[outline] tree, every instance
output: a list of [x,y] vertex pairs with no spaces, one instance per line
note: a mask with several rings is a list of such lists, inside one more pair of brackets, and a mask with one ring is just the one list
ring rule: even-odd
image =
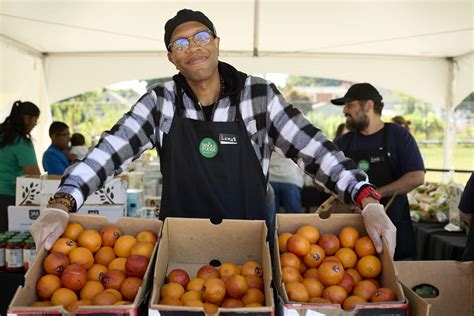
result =
[[66,99],[51,105],[53,121],[62,121],[68,125],[72,133],[77,132],[82,134],[86,137],[86,142],[89,146],[96,137],[100,135],[105,130],[110,129],[113,125],[124,113],[130,109],[131,104],[127,103],[117,104],[113,104],[106,101],[102,90],[95,90]]
[[311,104],[312,106],[311,98],[308,94],[295,90],[290,90],[284,93],[284,95],[285,99],[296,107],[301,111],[305,113],[311,110]]
[[290,75],[287,79],[286,83],[285,90],[289,90],[294,87],[297,86],[308,86],[312,87],[317,86],[340,86],[343,81],[332,79],[321,78],[304,76],[300,76]]

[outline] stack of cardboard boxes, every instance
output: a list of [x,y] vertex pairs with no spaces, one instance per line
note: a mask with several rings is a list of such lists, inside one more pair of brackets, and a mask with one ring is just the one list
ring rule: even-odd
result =
[[[8,207],[9,230],[28,231],[30,226],[39,215],[42,207],[44,207],[49,199],[56,191],[60,183],[61,176],[22,176],[17,178],[16,189],[16,201],[15,206]],[[126,199],[127,199],[127,182],[119,178],[114,178],[106,183],[104,187],[91,194],[86,200],[84,204],[78,211],[79,214],[89,214],[102,215],[108,218],[109,221],[114,222],[124,215]]]

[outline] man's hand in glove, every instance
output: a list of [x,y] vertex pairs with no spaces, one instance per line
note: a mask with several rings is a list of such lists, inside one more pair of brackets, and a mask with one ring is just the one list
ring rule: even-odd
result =
[[31,226],[30,231],[39,250],[44,244],[46,250],[50,250],[55,241],[62,235],[68,223],[69,216],[67,212],[61,209],[55,208],[49,208],[47,207],[41,211],[40,215],[34,222]]
[[384,209],[383,205],[379,204],[378,201],[374,200],[375,203],[363,203],[364,207],[361,213],[363,217],[365,227],[369,236],[373,242],[378,253],[382,253],[383,246],[381,236],[385,239],[391,256],[393,257],[395,251],[396,243],[396,228],[390,219],[387,215]]

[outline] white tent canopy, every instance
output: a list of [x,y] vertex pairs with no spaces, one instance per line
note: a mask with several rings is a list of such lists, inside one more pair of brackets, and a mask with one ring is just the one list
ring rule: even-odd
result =
[[[70,0],[30,1],[10,1],[0,0],[0,42],[1,64],[0,91],[1,95],[0,112],[7,112],[15,99],[30,100],[40,105],[43,111],[42,124],[35,133],[47,136],[49,104],[58,100],[117,82],[133,79],[146,79],[170,76],[177,71],[167,60],[163,41],[164,23],[181,8],[190,8],[203,11],[215,24],[220,41],[220,58],[247,73],[275,72],[357,81],[366,81],[378,86],[404,92],[448,109],[448,124],[455,106],[474,90],[474,10],[472,1],[364,1],[356,0],[334,1],[279,1],[261,0],[227,1],[223,0],[191,1],[162,0],[154,1],[74,1]],[[452,132],[447,123],[447,143],[452,142]],[[38,145],[42,149],[50,140],[43,137]]]

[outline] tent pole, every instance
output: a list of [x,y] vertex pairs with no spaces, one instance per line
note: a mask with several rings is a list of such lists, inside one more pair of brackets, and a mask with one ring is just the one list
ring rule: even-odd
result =
[[254,0],[254,21],[253,38],[254,42],[253,47],[253,57],[258,57],[259,55],[259,29],[260,9],[260,1],[258,0]]
[[[457,65],[453,58],[447,58],[448,64],[448,79],[446,107],[446,117],[444,131],[444,139],[443,144],[444,150],[443,165],[443,169],[454,169],[452,158],[453,156],[453,148],[455,144],[454,112],[455,107],[454,102],[454,95],[456,79],[456,67]],[[445,182],[452,181],[452,173],[443,173],[443,177],[442,181]]]

